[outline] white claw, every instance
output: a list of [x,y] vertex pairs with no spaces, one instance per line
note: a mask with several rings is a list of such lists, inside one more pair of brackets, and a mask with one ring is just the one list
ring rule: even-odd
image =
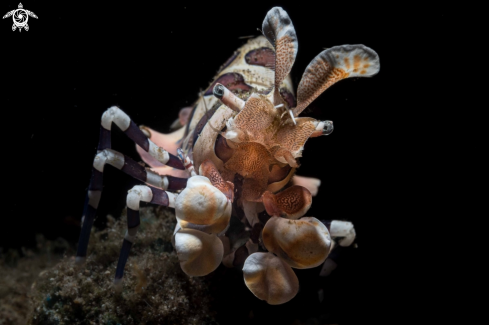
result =
[[355,239],[356,235],[356,233],[353,224],[350,222],[344,221],[332,220],[330,228],[331,236],[336,237],[345,237],[338,241],[340,246],[346,247],[351,245]]
[[279,217],[272,217],[267,222],[262,232],[263,242],[265,246],[268,250],[284,260],[292,267],[302,269],[315,267],[323,263],[329,254],[331,247],[331,239],[328,230],[324,224],[317,219],[312,217],[306,217],[296,220],[292,220]]
[[194,176],[188,179],[187,186],[177,197],[175,203],[175,210],[177,219],[182,228],[194,228],[209,233],[221,233],[228,225],[232,209],[231,204],[223,193],[211,184],[208,178],[201,176]]
[[275,305],[282,304],[292,299],[297,294],[299,287],[298,279],[291,267],[279,258],[270,253],[257,252],[249,256],[246,260],[243,267],[243,271],[245,283],[252,293],[261,300],[265,300],[268,304]]
[[182,270],[189,276],[204,276],[214,271],[219,265],[223,258],[224,249],[221,241],[215,234],[209,234],[193,229],[179,229],[174,236],[174,244]]

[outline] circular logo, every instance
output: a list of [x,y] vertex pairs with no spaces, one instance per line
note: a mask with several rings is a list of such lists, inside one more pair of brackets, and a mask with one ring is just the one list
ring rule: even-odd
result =
[[26,25],[28,20],[28,16],[26,11],[22,9],[18,9],[14,12],[13,16],[14,24],[18,27],[22,27]]

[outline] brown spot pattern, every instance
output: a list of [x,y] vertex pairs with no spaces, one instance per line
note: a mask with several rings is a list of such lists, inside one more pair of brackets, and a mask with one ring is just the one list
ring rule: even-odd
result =
[[358,70],[360,66],[362,60],[361,59],[360,55],[356,54],[358,55],[355,55],[353,59],[354,63],[353,66],[354,70]]
[[241,112],[237,115],[234,121],[235,127],[249,134],[254,134],[258,135],[260,131],[266,128],[274,121],[276,114],[273,104],[269,101],[259,97],[250,97],[246,102],[245,106]]
[[261,195],[266,189],[269,173],[269,166],[271,159],[270,154],[266,148],[258,143],[249,142],[239,144],[233,156],[223,165],[228,169],[239,174],[245,178],[243,183],[242,194],[243,199],[250,201],[255,201],[259,199]]
[[242,143],[235,149],[235,153],[231,159],[225,163],[225,167],[233,171],[238,173],[246,178],[251,177],[259,173],[261,174],[265,166],[268,175],[268,168],[270,160],[270,155],[267,149],[263,146],[257,143],[248,142],[246,143]]
[[307,106],[323,92],[332,85],[338,81],[347,77],[348,75],[343,69],[337,68],[332,68],[330,64],[325,60],[321,59],[317,59],[308,67],[298,87],[297,95],[298,99],[298,106],[293,111],[296,116],[300,114]]
[[295,59],[295,51],[293,39],[289,35],[285,35],[277,40],[275,45],[276,49],[275,77],[275,88],[279,89],[280,85],[289,73],[291,69]]
[[291,219],[297,219],[304,215],[310,207],[312,203],[312,196],[308,189],[301,186],[293,186],[275,195],[266,190],[262,197],[267,213],[272,216],[279,216]]
[[206,177],[211,181],[212,185],[219,189],[223,187],[225,183],[221,176],[216,167],[212,162],[211,160],[207,159],[202,162],[202,163],[200,167],[201,171],[201,175]]
[[292,125],[288,124],[281,128],[277,133],[277,143],[283,148],[291,152],[294,152],[298,150],[303,146],[310,136],[315,130],[314,120],[309,118],[300,118],[296,119],[297,125]]
[[284,212],[288,214],[292,214],[296,213],[311,204],[312,198],[310,192],[306,189],[300,186],[293,186],[276,195],[276,202]]
[[217,168],[211,160],[207,159],[201,163],[200,167],[200,171],[201,175],[207,177],[210,181],[214,187],[215,187],[228,197],[232,202],[233,198],[234,186],[232,182],[226,182],[222,177]]

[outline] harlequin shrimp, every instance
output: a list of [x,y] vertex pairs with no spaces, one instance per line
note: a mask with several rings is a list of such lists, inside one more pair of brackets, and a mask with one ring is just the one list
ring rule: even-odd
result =
[[[138,127],[119,107],[111,107],[102,116],[99,145],[94,161],[83,217],[83,222],[76,259],[76,263],[84,263],[90,232],[101,196],[104,166],[108,164],[145,183],[132,188],[127,195],[127,232],[123,241],[114,281],[116,285],[121,283],[125,266],[140,224],[139,207],[141,201],[174,208],[177,222],[172,241],[183,271],[190,276],[203,276],[213,272],[222,262],[226,267],[242,267],[245,284],[255,296],[272,304],[282,304],[293,298],[299,290],[298,279],[292,268],[303,269],[315,267],[324,263],[335,244],[348,247],[355,240],[355,229],[349,221],[321,221],[313,217],[303,217],[311,205],[319,185],[318,180],[295,175],[305,142],[310,138],[331,134],[334,123],[300,116],[306,107],[334,83],[349,77],[368,77],[376,74],[380,67],[378,55],[368,47],[361,45],[346,45],[330,48],[317,55],[307,67],[295,92],[289,74],[296,58],[298,44],[295,29],[287,13],[282,8],[276,7],[268,11],[262,26],[262,36],[250,40],[235,52],[221,68],[211,84],[201,95],[193,107],[182,109],[178,121],[179,129],[169,134],[162,134],[144,126]],[[129,157],[111,149],[111,124],[115,124],[135,143],[141,158],[152,168],[146,168]]]

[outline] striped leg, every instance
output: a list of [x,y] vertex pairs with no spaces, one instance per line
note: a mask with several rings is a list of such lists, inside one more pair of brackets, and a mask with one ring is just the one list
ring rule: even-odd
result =
[[171,176],[161,176],[147,169],[130,158],[118,152],[111,149],[106,149],[99,152],[96,156],[94,160],[91,181],[89,186],[85,208],[82,220],[82,226],[77,253],[76,264],[83,263],[85,260],[90,233],[102,193],[104,165],[108,164],[113,166],[127,174],[150,185],[167,190],[180,190],[186,187],[187,182],[187,178],[179,178]]
[[185,169],[180,159],[154,144],[123,111],[113,105],[102,115],[99,142],[97,149],[98,153],[94,161],[91,179],[89,186],[82,219],[82,226],[76,260],[77,264],[84,262],[86,255],[89,237],[101,195],[103,178],[103,167],[108,163],[130,175],[147,183],[165,189],[183,189],[186,185],[186,181],[168,176],[166,177],[161,177],[154,173],[147,171],[141,166],[129,158],[110,149],[111,147],[111,129],[112,123],[115,123],[123,132],[146,152],[161,163],[181,170]]
[[107,163],[121,170],[131,176],[149,184],[160,188],[172,190],[178,190],[186,187],[186,179],[169,176],[160,176],[146,169],[128,157],[110,149],[111,145],[110,134],[110,129],[112,122],[119,126],[129,137],[147,152],[160,162],[179,169],[185,169],[181,161],[176,157],[170,154],[150,141],[138,127],[129,118],[125,113],[116,107],[111,107],[102,115],[102,126],[100,130],[100,136],[98,148],[98,153],[95,157],[82,220],[82,226],[76,260],[77,264],[84,262],[86,255],[90,233],[102,192],[103,174],[103,169],[106,163]]
[[127,174],[150,185],[167,190],[180,190],[186,187],[187,182],[187,178],[179,178],[171,176],[161,176],[147,169],[130,158],[118,152],[111,149],[106,149],[99,152],[96,156],[94,160],[91,181],[89,186],[85,208],[82,220],[82,226],[77,253],[76,263],[83,263],[85,260],[90,233],[102,193],[104,165],[108,164],[113,166]]
[[155,143],[148,139],[144,132],[129,118],[129,116],[117,107],[113,106],[108,109],[102,116],[101,125],[99,145],[98,150],[109,149],[111,148],[110,134],[112,122],[114,123],[132,140],[146,152],[150,154],[154,158],[164,165],[176,168],[181,170],[185,169],[180,159],[170,153],[162,148],[158,147]]
[[123,241],[115,276],[114,283],[115,285],[119,284],[122,280],[124,270],[129,254],[131,248],[136,238],[136,235],[140,224],[139,207],[141,201],[164,206],[174,207],[176,197],[174,194],[152,187],[139,185],[133,187],[129,192],[127,199],[127,231]]

